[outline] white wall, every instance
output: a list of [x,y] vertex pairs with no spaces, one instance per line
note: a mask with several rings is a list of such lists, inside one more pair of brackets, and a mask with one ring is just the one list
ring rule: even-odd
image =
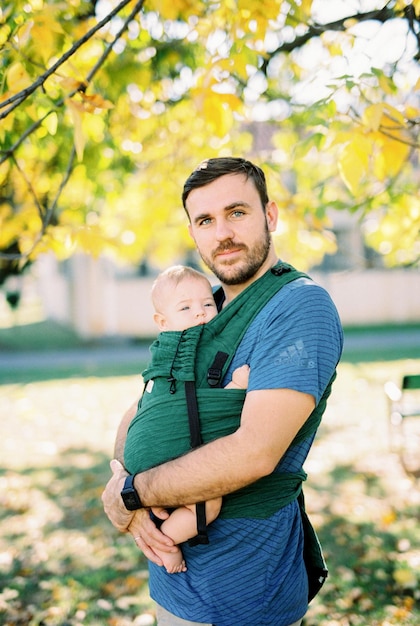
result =
[[[49,256],[50,268],[39,277],[46,317],[69,324],[83,337],[117,336],[140,337],[152,337],[156,335],[156,329],[152,319],[153,313],[149,295],[154,278],[119,277],[115,267],[106,259],[95,260],[79,254],[71,262],[71,269],[66,279],[60,274],[56,261]],[[388,323],[420,322],[420,272],[414,269],[408,270],[382,270],[350,271],[336,273],[310,273],[313,278],[327,289],[336,305],[344,325]]]
[[420,271],[414,270],[392,269],[394,270],[378,270],[350,271],[341,273],[311,274],[314,279],[325,287],[333,299],[341,316],[344,325],[352,325],[388,323],[420,322]]

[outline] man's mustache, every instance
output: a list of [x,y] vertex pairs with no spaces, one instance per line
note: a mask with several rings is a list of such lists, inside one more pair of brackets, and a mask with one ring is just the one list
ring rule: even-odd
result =
[[227,242],[223,244],[222,244],[216,248],[213,252],[213,256],[217,256],[218,254],[226,252],[232,250],[245,250],[246,246],[243,244],[235,244],[232,242]]

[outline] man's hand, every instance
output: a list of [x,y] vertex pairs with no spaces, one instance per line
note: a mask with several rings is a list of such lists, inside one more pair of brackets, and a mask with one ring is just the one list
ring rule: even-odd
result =
[[125,479],[128,474],[122,465],[118,460],[113,459],[110,464],[113,474],[111,478],[108,482],[102,495],[102,500],[105,512],[113,525],[121,532],[128,532],[129,527],[135,513],[126,509],[120,494],[124,484]]
[[[131,533],[137,545],[147,558],[158,565],[164,565],[161,559],[154,550],[166,552],[172,552],[177,551],[173,541],[159,530],[150,518],[149,509],[140,509],[136,511],[128,511],[125,507],[120,494],[128,473],[117,459],[113,459],[110,464],[113,475],[108,482],[102,495],[102,500],[105,512],[111,522],[119,531]],[[164,508],[154,507],[153,514],[164,521],[169,515]]]
[[[135,513],[128,530],[132,535],[137,545],[148,559],[161,567],[164,563],[157,552],[176,552],[177,549],[172,540],[158,529],[150,517],[149,509],[138,509]],[[156,507],[153,510],[154,515],[164,520],[169,517],[168,512],[164,509]]]

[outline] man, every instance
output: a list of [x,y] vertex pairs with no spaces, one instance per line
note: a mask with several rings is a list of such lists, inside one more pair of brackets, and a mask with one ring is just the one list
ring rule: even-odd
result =
[[[250,324],[233,358],[223,384],[227,384],[234,369],[247,363],[250,368],[249,384],[238,430],[130,479],[133,484],[135,514],[127,509],[120,495],[128,474],[115,459],[111,465],[114,473],[103,494],[104,508],[114,525],[121,531],[129,531],[150,562],[150,594],[158,603],[158,626],[201,624],[221,626],[293,626],[300,624],[307,609],[308,583],[303,556],[303,540],[300,510],[295,498],[268,515],[259,511],[264,505],[262,497],[251,516],[226,518],[221,515],[208,528],[210,544],[183,548],[189,571],[172,577],[166,573],[154,550],[174,550],[173,543],[158,530],[150,517],[150,509],[164,519],[164,509],[224,496],[276,473],[300,473],[313,440],[314,432],[296,444],[295,437],[317,409],[323,411],[342,348],[342,330],[336,310],[327,293],[308,278],[298,278],[280,289]],[[269,200],[263,171],[245,159],[221,158],[207,160],[193,172],[184,186],[183,201],[189,220],[189,231],[204,262],[220,281],[224,295],[223,308],[270,270],[277,262],[271,234],[277,228],[278,210],[275,202]],[[115,457],[121,461],[126,431],[135,411],[135,406],[124,417],[117,434]]]

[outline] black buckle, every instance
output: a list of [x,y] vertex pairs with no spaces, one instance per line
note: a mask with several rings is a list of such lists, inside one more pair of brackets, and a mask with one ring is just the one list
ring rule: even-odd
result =
[[207,373],[207,379],[209,386],[213,387],[217,387],[220,382],[222,373],[221,369],[211,368],[210,367]]
[[287,265],[283,264],[281,264],[271,268],[271,270],[272,274],[276,276],[280,276],[291,271],[291,267]]

